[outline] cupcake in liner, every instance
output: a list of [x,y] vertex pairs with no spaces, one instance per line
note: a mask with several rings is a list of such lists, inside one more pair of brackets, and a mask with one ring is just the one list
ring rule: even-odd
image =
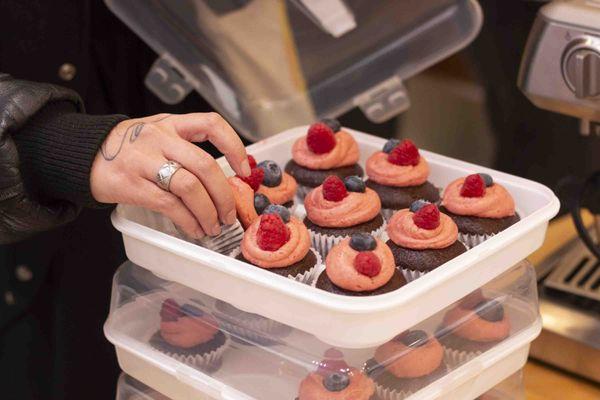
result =
[[466,247],[458,239],[458,228],[451,218],[444,214],[439,212],[437,206],[422,200],[418,200],[411,205],[409,209],[398,210],[387,224],[387,234],[390,239],[386,242],[394,255],[396,265],[402,272],[409,282],[418,278],[442,265],[450,260],[467,251]]
[[514,200],[508,191],[501,185],[495,182],[491,176],[484,173],[468,175],[464,178],[460,178],[450,183],[444,190],[440,210],[452,218],[458,227],[459,233],[459,238],[468,248],[472,248],[519,221],[521,217],[516,213]]
[[188,304],[181,306],[172,299],[167,299],[162,304],[160,313],[161,321],[159,330],[150,338],[149,343],[153,348],[181,362],[207,372],[213,372],[220,368],[222,355],[228,346],[229,340],[225,334],[219,330],[219,326],[216,320],[210,315],[194,305]]
[[288,326],[267,318],[261,316],[257,314],[245,312],[223,301],[217,300],[215,304],[215,316],[219,321],[220,326],[233,337],[233,341],[237,338],[246,345],[272,345],[281,343],[281,339],[289,335],[292,329]]
[[276,205],[270,205],[264,210],[262,215],[249,226],[244,235],[240,248],[233,251],[230,256],[264,270],[310,285],[316,276],[322,264],[322,260],[318,252],[311,248],[308,230],[300,220],[290,214],[288,210],[282,206]]
[[285,165],[285,172],[293,176],[299,185],[297,193],[299,199],[303,199],[310,190],[322,184],[328,176],[333,175],[343,178],[350,176],[364,176],[363,168],[358,164],[359,156],[359,150],[358,145],[353,137],[341,127],[338,121],[329,119],[318,122],[310,126],[306,136],[300,137],[292,146],[292,159]]
[[391,250],[383,241],[379,240],[368,234],[356,233],[350,238],[345,239],[332,248],[327,257],[325,271],[320,274],[315,287],[336,294],[350,296],[369,296],[383,294],[396,290],[406,284],[406,280],[396,268]]
[[392,340],[377,348],[372,359],[368,360],[363,367],[364,372],[375,382],[377,395],[380,400],[399,400],[409,396],[439,379],[448,373],[449,369],[444,360],[444,349],[437,339],[421,330],[405,331]]
[[335,349],[330,349],[325,352],[325,359],[317,362],[317,369],[309,374],[302,380],[298,389],[298,395],[295,400],[318,400],[329,399],[352,400],[377,400],[374,382],[360,370],[350,366],[344,361],[342,353]]
[[295,205],[295,198],[298,187],[296,180],[290,174],[283,172],[278,164],[271,160],[264,160],[257,164],[253,157],[249,156],[250,165],[263,170],[262,179],[257,187],[253,187],[255,193],[259,193],[267,197],[270,203],[284,206],[293,212]]
[[384,216],[388,221],[395,211],[408,208],[414,201],[422,199],[435,204],[440,200],[439,189],[428,181],[430,170],[426,159],[420,155],[419,151],[412,141],[406,139],[402,141],[395,139],[390,139],[385,144],[382,150],[374,153],[366,161],[366,173],[368,177],[366,185],[377,193],[381,200]]
[[502,304],[498,301],[493,299],[486,299],[479,290],[467,296],[445,314],[442,325],[436,334],[445,349],[446,362],[451,366],[455,367],[470,360],[495,346],[510,335],[511,329],[511,324]]
[[367,233],[379,238],[385,230],[385,221],[381,213],[381,205],[378,195],[372,190],[366,187],[362,179],[355,176],[348,177],[343,180],[335,176],[329,176],[322,185],[315,188],[306,196],[305,201],[306,216],[304,222],[309,230],[313,246],[325,258],[331,248],[345,238],[349,237],[354,233]]

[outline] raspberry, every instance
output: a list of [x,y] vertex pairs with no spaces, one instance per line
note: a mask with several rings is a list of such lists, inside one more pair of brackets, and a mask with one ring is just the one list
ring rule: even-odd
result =
[[289,229],[278,214],[262,214],[257,234],[257,241],[258,245],[262,250],[269,251],[275,251],[282,247],[289,239],[290,235]]
[[185,316],[181,310],[179,305],[174,299],[170,298],[165,300],[162,304],[160,312],[160,316],[162,321],[169,321],[167,322],[177,321],[179,317]]
[[319,122],[310,126],[307,136],[306,140],[308,146],[311,151],[317,154],[322,154],[330,152],[335,146],[336,142],[335,135],[333,131],[329,126],[324,123]]
[[419,209],[416,213],[413,214],[413,222],[420,228],[430,230],[437,228],[440,224],[440,213],[437,207],[433,204],[427,204]]
[[331,201],[337,202],[343,200],[348,194],[348,193],[343,181],[338,176],[332,175],[327,177],[324,181],[322,186],[323,196],[326,200]]
[[252,155],[248,155],[247,157],[249,162],[249,165],[251,169],[255,168],[257,165],[257,163],[255,159]]
[[354,267],[360,274],[365,275],[369,277],[373,277],[378,275],[381,270],[381,264],[379,258],[372,252],[359,252],[354,261]]
[[404,166],[413,165],[417,165],[419,162],[420,156],[419,152],[417,148],[411,140],[405,138],[401,143],[391,150],[388,156],[388,161],[394,164]]
[[482,177],[478,174],[471,174],[473,175],[468,175],[465,179],[460,191],[460,195],[464,197],[483,197],[485,193],[485,182]]
[[262,182],[264,177],[264,173],[265,173],[263,169],[255,167],[256,168],[252,168],[250,176],[246,177],[237,176],[249,185],[254,191],[258,190]]

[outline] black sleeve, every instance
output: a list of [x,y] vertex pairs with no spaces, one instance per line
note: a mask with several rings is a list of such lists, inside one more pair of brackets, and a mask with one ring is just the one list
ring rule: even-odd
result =
[[121,115],[90,115],[78,112],[74,104],[66,101],[61,101],[48,104],[31,118],[20,130],[12,135],[18,150],[25,183],[28,192],[40,200],[66,200],[82,207],[98,207],[102,205],[93,199],[90,189],[90,180],[91,166],[102,143],[114,126],[128,117]]

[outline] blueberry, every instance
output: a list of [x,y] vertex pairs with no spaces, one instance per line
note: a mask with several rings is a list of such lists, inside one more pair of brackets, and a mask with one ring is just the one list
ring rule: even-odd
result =
[[419,210],[424,206],[430,204],[428,201],[421,199],[414,201],[410,206],[409,210],[414,213],[415,213]]
[[268,187],[275,187],[281,184],[282,178],[282,172],[278,164],[270,160],[266,160],[259,163],[257,167],[264,169],[264,176],[262,184]]
[[493,179],[489,174],[483,173],[479,173],[484,182],[486,187],[490,187],[491,186],[494,184]]
[[360,177],[356,176],[349,176],[345,178],[344,179],[344,184],[347,190],[351,192],[357,192],[364,193],[366,189],[365,183],[364,182]]
[[254,207],[256,211],[259,215],[263,213],[266,208],[271,204],[269,199],[268,198],[268,197],[261,193],[255,193],[254,196]]
[[187,316],[197,317],[201,317],[205,314],[204,311],[197,307],[191,304],[184,304],[181,308],[181,312],[185,314]]
[[481,318],[487,321],[494,322],[501,321],[504,317],[504,311],[503,307],[500,303],[495,300],[484,300],[476,305],[475,308],[476,312],[479,316]]
[[370,234],[364,233],[355,233],[351,235],[350,243],[350,247],[357,251],[370,251],[375,249],[377,245],[376,240]]
[[339,132],[341,128],[341,124],[340,123],[337,119],[327,118],[326,119],[322,119],[321,122],[328,126],[335,133]]
[[328,391],[333,392],[338,392],[343,390],[349,385],[350,381],[348,374],[340,372],[334,372],[325,377],[323,384]]
[[422,346],[426,344],[428,340],[428,336],[425,331],[419,330],[410,330],[412,331],[407,331],[397,337],[396,339],[401,342],[405,345],[411,347],[418,347]]
[[282,219],[284,223],[288,223],[290,219],[290,211],[285,207],[281,205],[272,204],[268,206],[267,206],[263,213],[264,214],[278,214]]
[[383,152],[389,154],[400,142],[400,140],[396,139],[389,139],[385,144],[383,148]]

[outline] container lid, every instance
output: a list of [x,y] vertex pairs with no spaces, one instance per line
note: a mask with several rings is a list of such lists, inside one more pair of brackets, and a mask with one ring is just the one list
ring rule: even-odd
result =
[[[475,398],[520,368],[525,361],[527,353],[525,346],[538,335],[541,327],[538,311],[535,274],[532,267],[524,262],[459,301],[380,346],[361,349],[334,348],[314,336],[255,314],[250,314],[184,286],[160,279],[148,271],[128,262],[117,271],[114,281],[110,315],[105,326],[106,336],[117,348],[120,363],[124,370],[160,392],[175,399],[196,398],[201,394],[220,399],[299,399],[325,398],[331,392],[353,393],[352,400],[369,400],[375,392],[381,398],[398,398],[406,396],[412,399],[453,398],[459,392],[461,398]],[[509,356],[520,349],[519,357]]]
[[242,133],[250,139],[263,138],[287,128],[307,123],[323,117],[334,117],[358,105],[372,121],[380,122],[406,109],[409,104],[402,81],[461,49],[474,39],[482,23],[482,14],[476,0],[382,0],[377,2],[362,0],[159,0],[147,1],[105,0],[110,9],[158,53],[159,57],[146,78],[146,85],[167,103],[178,103],[194,88],[219,112]]

